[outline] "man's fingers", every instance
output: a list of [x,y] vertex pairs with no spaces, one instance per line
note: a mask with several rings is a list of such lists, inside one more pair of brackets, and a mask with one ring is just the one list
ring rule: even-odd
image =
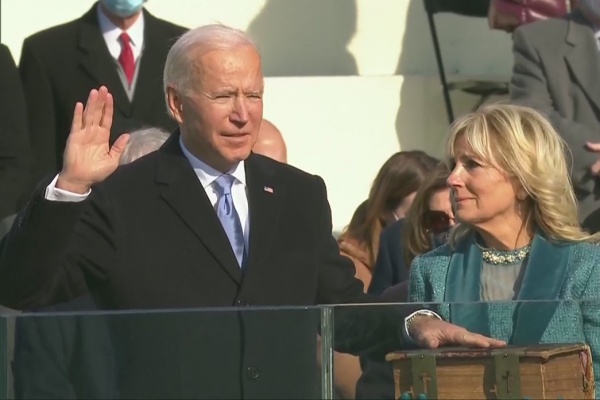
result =
[[72,132],[78,132],[82,129],[83,117],[83,105],[81,102],[77,102],[74,109],[71,131]]
[[600,143],[596,143],[588,142],[586,144],[587,149],[594,152],[600,152]]
[[600,160],[598,160],[590,167],[590,171],[591,171],[593,175],[598,175],[600,172]]
[[487,337],[480,334],[470,332],[464,328],[435,318],[423,318],[413,322],[411,334],[418,344],[423,347],[430,348],[435,348],[443,346],[460,346],[484,348],[495,347],[503,347],[507,344],[503,341]]
[[107,93],[101,120],[100,122],[100,126],[108,131],[110,131],[112,123],[113,118],[114,104],[113,96],[109,93]]
[[86,105],[83,111],[82,129],[84,129],[92,124],[94,112],[95,112],[95,108],[98,95],[98,91],[95,89],[91,90],[87,100]]
[[460,346],[480,348],[498,347],[502,347],[506,346],[506,342],[470,332],[461,328],[455,327],[442,329],[424,333],[419,337],[417,341],[419,345],[425,348],[435,349],[441,346]]
[[115,158],[120,158],[126,147],[129,140],[130,136],[129,134],[121,134],[123,135],[119,136],[112,146],[109,152],[110,157]]
[[489,342],[491,347],[504,347],[508,344],[504,341],[491,338],[487,338],[488,342]]
[[96,103],[93,112],[93,120],[92,122],[94,126],[100,126],[102,120],[105,107],[107,99],[108,91],[105,86],[101,86],[98,91],[98,95]]
[[436,348],[440,346],[440,340],[433,334],[427,333],[422,335],[414,339],[420,347],[433,349]]
[[480,335],[472,334],[468,334],[470,335],[465,335],[465,337],[464,344],[476,347],[480,347],[485,348],[490,347],[490,343],[488,339]]
[[506,343],[502,341],[491,338],[478,334],[467,331],[460,333],[457,332],[454,342],[463,346],[482,347],[482,348],[493,347],[502,347],[506,345]]
[[427,341],[426,346],[427,348],[434,349],[439,347],[440,345],[440,341],[436,338],[431,338]]

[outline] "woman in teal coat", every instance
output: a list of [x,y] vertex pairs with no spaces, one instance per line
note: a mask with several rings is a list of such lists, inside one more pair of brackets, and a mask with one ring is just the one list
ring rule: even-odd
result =
[[518,345],[585,342],[591,347],[596,381],[600,380],[600,237],[583,232],[578,224],[577,203],[570,182],[565,154],[565,144],[547,120],[532,109],[511,105],[489,105],[459,119],[453,124],[447,144],[452,172],[448,179],[458,225],[454,230],[448,244],[416,258],[411,265],[409,296],[411,302],[439,302],[438,313],[445,320],[473,331]]

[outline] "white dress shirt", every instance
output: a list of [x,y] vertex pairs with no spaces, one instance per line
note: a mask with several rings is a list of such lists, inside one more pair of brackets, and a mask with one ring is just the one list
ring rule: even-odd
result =
[[[245,240],[246,252],[248,249],[249,225],[249,219],[246,178],[244,160],[227,172],[235,178],[232,186],[231,193],[234,206],[239,216]],[[223,174],[200,160],[187,150],[180,135],[179,142],[184,154],[192,166],[210,201],[215,211],[218,198],[218,192],[215,187],[214,183],[217,178]]]
[[[248,251],[249,225],[249,209],[248,205],[245,166],[243,160],[227,173],[231,175],[235,178],[231,191],[233,203],[239,217],[245,240],[246,251]],[[185,156],[192,166],[212,205],[215,210],[218,199],[218,193],[214,186],[215,181],[222,173],[209,166],[190,153],[186,148],[180,136],[179,142]],[[77,194],[56,187],[58,174],[54,179],[47,187],[45,193],[45,199],[52,201],[77,202],[85,200],[91,192],[91,190],[84,194]]]
[[[123,31],[111,22],[101,9],[100,5],[98,5],[97,15],[98,17],[98,23],[111,56],[116,60],[118,60],[122,47],[119,37]],[[144,36],[144,15],[142,11],[139,16],[132,26],[126,31],[131,40],[130,44],[132,48],[134,59],[137,62],[143,48]]]

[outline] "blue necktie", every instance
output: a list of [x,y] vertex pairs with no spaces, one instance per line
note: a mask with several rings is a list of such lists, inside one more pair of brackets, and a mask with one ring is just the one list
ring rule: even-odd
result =
[[232,175],[224,174],[215,180],[215,187],[218,193],[218,199],[216,209],[217,215],[221,223],[230,242],[233,251],[240,267],[243,265],[245,243],[243,232],[238,214],[234,206],[231,191],[232,186],[235,179]]

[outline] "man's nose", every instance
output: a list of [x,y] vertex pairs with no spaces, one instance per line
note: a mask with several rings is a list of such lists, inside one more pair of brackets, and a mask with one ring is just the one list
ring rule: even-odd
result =
[[240,123],[244,123],[248,122],[248,109],[245,98],[242,96],[237,96],[234,102],[233,111],[231,115],[232,121]]

